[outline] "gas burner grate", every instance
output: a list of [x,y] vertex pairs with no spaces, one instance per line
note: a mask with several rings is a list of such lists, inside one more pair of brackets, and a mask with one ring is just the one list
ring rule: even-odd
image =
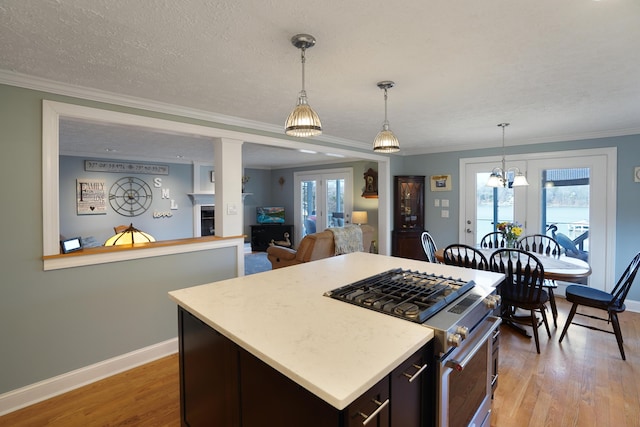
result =
[[473,281],[463,281],[459,279],[397,268],[352,283],[325,293],[326,296],[366,308],[398,317],[418,323],[422,323],[434,315],[463,294],[470,290],[475,285]]

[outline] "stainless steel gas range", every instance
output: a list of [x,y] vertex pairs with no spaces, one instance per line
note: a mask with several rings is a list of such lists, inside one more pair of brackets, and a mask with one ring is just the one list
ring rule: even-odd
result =
[[496,295],[496,290],[478,285],[472,281],[397,268],[358,281],[327,292],[326,296],[375,311],[421,324],[434,330],[434,363],[438,364],[436,399],[434,411],[436,415],[435,424],[441,427],[450,426],[490,426],[491,395],[497,383],[498,343],[500,318],[492,316],[500,303],[500,297]]

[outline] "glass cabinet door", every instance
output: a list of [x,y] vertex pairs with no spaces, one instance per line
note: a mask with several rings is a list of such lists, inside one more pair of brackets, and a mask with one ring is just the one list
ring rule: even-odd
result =
[[394,228],[398,230],[424,229],[424,194],[425,176],[395,176],[395,201]]

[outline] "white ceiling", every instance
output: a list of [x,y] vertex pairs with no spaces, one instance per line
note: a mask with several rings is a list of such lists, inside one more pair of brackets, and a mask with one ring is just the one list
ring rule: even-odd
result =
[[410,0],[393,3],[381,0],[220,0],[216,1],[100,0],[3,0],[0,4],[0,69],[10,74],[25,75],[243,120],[259,129],[280,132],[301,87],[300,53],[289,41],[295,33],[308,33],[315,36],[318,44],[307,51],[306,86],[310,104],[323,121],[323,139],[367,148],[381,127],[384,114],[383,93],[375,84],[381,80],[394,80],[397,86],[389,90],[389,122],[401,145],[401,155],[494,146],[501,144],[500,122],[511,122],[505,136],[509,145],[640,133],[640,0],[465,0],[447,1]]

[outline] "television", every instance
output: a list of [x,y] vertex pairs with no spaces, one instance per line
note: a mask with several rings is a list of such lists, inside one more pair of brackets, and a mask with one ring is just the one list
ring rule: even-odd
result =
[[285,211],[284,207],[257,207],[257,224],[285,224]]

